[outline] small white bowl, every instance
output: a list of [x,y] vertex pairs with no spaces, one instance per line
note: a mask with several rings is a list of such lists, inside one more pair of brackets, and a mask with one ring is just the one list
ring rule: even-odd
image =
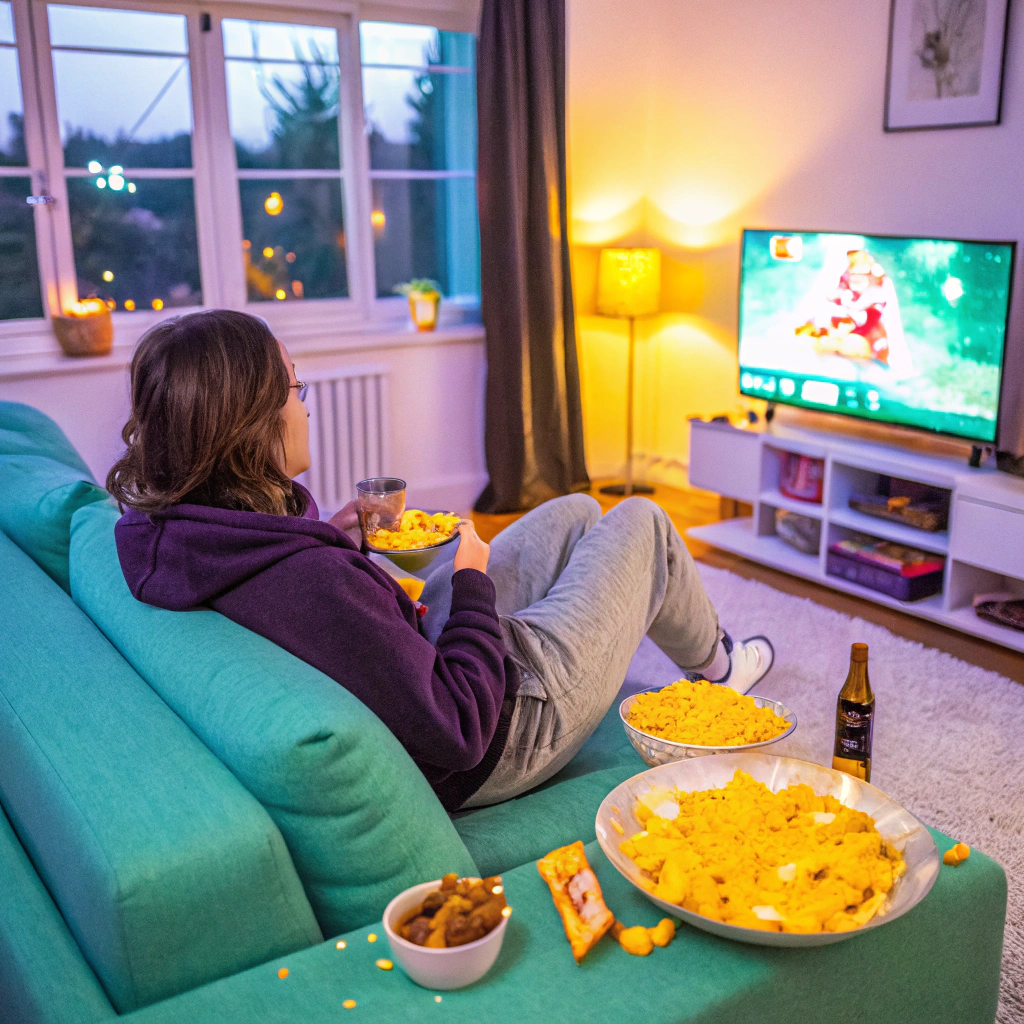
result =
[[478,940],[459,946],[448,948],[430,948],[418,945],[403,938],[397,933],[397,929],[410,912],[420,903],[427,894],[440,888],[441,879],[410,887],[398,895],[387,905],[383,917],[383,925],[395,960],[416,983],[426,988],[438,990],[451,990],[468,986],[483,977],[494,963],[501,949],[508,918],[504,918],[492,931]]

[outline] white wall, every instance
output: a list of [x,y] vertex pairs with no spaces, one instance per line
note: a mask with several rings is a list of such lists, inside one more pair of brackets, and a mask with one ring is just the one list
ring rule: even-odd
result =
[[[289,342],[289,348],[301,379],[302,372],[371,363],[388,366],[391,415],[389,426],[392,459],[384,471],[408,480],[410,504],[468,510],[487,480],[483,452],[483,393],[486,368],[482,332],[480,327],[455,327],[424,336],[409,332],[388,333]],[[119,435],[129,413],[128,374],[123,353],[93,361],[80,360],[11,375],[0,366],[0,399],[28,403],[50,416],[63,428],[101,483],[123,448]]]
[[[639,386],[638,449],[649,453],[652,478],[680,481],[687,445],[686,416],[737,408],[735,346],[740,227],[776,227],[1004,239],[1024,239],[1024,33],[1019,10],[1011,13],[1001,126],[885,134],[882,129],[890,0],[786,0],[772,4],[741,0],[653,0],[628,6],[614,0],[570,0],[569,107],[572,215],[589,463],[594,476],[620,467],[624,411],[621,396],[623,351],[608,338],[620,326],[593,315],[593,247],[620,242],[661,246],[665,257],[664,314],[648,325]],[[1015,294],[1010,342],[1021,346],[1024,300]]]

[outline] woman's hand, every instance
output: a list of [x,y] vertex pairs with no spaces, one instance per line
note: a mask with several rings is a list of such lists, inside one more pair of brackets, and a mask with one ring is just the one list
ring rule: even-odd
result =
[[472,568],[486,573],[489,557],[489,545],[481,540],[477,534],[473,523],[469,521],[464,521],[459,525],[460,541],[453,563],[455,572],[465,568]]
[[356,543],[360,543],[360,536],[357,500],[353,499],[344,506],[329,520],[330,524],[348,534]]

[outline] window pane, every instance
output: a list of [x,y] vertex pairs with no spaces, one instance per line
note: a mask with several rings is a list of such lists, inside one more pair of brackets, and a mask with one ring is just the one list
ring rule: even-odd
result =
[[471,33],[442,32],[428,26],[379,22],[362,22],[360,26],[361,60],[364,65],[397,65],[409,67],[422,67],[433,64],[464,67],[473,67],[475,54],[475,36]]
[[374,225],[377,287],[379,297],[391,295],[396,285],[414,278],[431,278],[438,281],[445,296],[475,296],[479,294],[479,245],[475,180],[471,178],[435,180],[373,180],[374,212],[384,214],[383,224]]
[[363,73],[365,118],[372,169],[446,169],[473,170],[476,165],[476,100],[474,75],[465,72],[433,73],[367,67]]
[[337,35],[334,29],[322,27],[230,19],[222,21],[225,55],[229,58],[256,58],[276,60],[338,63]]
[[141,309],[200,305],[202,301],[192,180],[139,180],[136,192],[99,190],[90,179],[76,178],[67,181],[75,262],[80,296],[97,295],[115,300],[119,309]]
[[27,161],[25,144],[21,94],[16,50],[0,48],[0,136],[0,165],[13,166],[27,166]]
[[249,302],[346,297],[348,293],[341,179],[283,179],[239,182],[244,236],[243,246]]
[[32,192],[30,178],[21,178],[0,178],[0,303],[0,319],[29,318],[42,317],[43,311],[38,269],[32,208],[24,200]]
[[53,54],[58,106],[66,165],[82,168],[94,159],[106,167],[116,163],[126,167],[186,167],[191,165],[191,109],[188,58],[66,52],[58,51]]
[[337,64],[279,64],[260,62],[229,61],[226,67],[230,121],[239,168],[282,168],[339,169],[338,111],[339,95],[339,73]]
[[0,42],[12,43],[15,42],[12,7],[11,3],[7,2],[0,2]]
[[184,55],[188,52],[186,18],[181,15],[69,6],[49,5],[48,12],[51,47],[67,46],[154,51]]

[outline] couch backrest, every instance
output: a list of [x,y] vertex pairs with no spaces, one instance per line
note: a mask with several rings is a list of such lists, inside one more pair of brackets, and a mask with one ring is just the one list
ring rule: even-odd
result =
[[130,595],[118,562],[113,530],[118,514],[112,504],[97,504],[78,511],[72,523],[71,577],[73,597],[124,656],[265,807],[282,832],[324,934],[332,935],[377,920],[390,898],[412,884],[436,878],[448,871],[475,873],[474,862],[421,772],[385,725],[346,689],[278,646],[213,611],[169,612],[139,603]]
[[0,536],[0,800],[21,842],[115,1008],[125,1012],[317,942],[321,935],[278,831],[265,812],[117,652],[73,601],[4,535]]
[[52,419],[33,407],[20,403],[0,401],[0,455],[26,455],[41,456],[63,464],[77,471],[81,479],[94,480],[87,465],[61,429]]

